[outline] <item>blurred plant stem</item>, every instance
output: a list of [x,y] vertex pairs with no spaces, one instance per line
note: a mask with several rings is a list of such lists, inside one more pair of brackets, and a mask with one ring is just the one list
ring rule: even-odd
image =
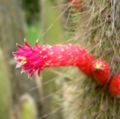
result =
[[41,16],[40,14],[41,18],[42,34],[44,41],[44,43],[49,43],[51,44],[60,42],[64,40],[62,28],[60,15],[61,16],[59,11],[57,7],[53,5],[51,1],[49,0],[41,0]]
[[[60,19],[61,19],[60,17],[60,13],[57,7],[57,4],[55,7],[50,0],[41,0],[41,24],[43,40],[45,41],[42,41],[46,44],[47,43],[53,44],[62,42],[63,40],[64,42],[64,38],[62,32],[63,32],[62,29]],[[44,106],[43,104],[44,107],[46,112],[44,112],[46,113],[42,116],[47,118],[50,119],[62,119],[62,118],[61,114],[62,115],[60,110],[56,110],[57,104],[56,106],[57,100],[54,99],[54,94],[53,96],[49,96],[49,95],[57,90],[56,85],[54,82],[51,82],[45,85],[46,82],[48,82],[54,78],[55,76],[54,74],[50,74],[48,70],[46,71],[44,71],[42,77],[43,78],[42,82],[40,80],[40,82],[43,86],[43,90],[44,94],[43,98],[44,102],[43,101]]]
[[[81,74],[81,79],[79,80],[69,81],[65,81],[63,85],[63,100],[64,98],[63,104],[63,108],[64,118],[67,119],[80,119],[80,115],[81,109],[79,100],[80,96],[81,92],[82,94],[82,89],[80,89],[80,85],[77,84],[80,84],[80,80],[85,80],[83,79],[82,78],[82,72]],[[83,78],[85,78],[84,76]]]
[[21,96],[20,101],[20,118],[23,119],[37,119],[37,110],[36,105],[33,98],[28,94],[25,94]]
[[39,94],[41,106],[41,116],[43,119],[47,119],[47,116],[45,116],[47,112],[46,108],[45,104],[46,106],[46,102],[44,100],[44,95],[43,82],[42,73],[39,77],[38,74],[35,74],[35,79],[37,87]]
[[8,67],[6,63],[5,57],[4,57],[2,49],[0,49],[0,119],[9,119],[10,117],[10,113],[12,109],[12,96],[10,80],[10,73],[8,69]]

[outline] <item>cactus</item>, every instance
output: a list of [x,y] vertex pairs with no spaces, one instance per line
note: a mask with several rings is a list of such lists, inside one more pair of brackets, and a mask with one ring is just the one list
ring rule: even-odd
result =
[[11,96],[10,81],[9,76],[10,76],[7,68],[8,68],[5,61],[4,54],[3,56],[2,51],[0,48],[0,119],[8,119],[10,118],[11,104]]
[[20,113],[21,119],[37,119],[37,111],[35,103],[32,97],[28,94],[24,94],[20,99]]
[[[120,45],[119,41],[120,33],[119,26],[120,28],[120,16],[119,18],[120,10],[120,1],[116,0],[109,1],[105,0],[91,0],[93,1],[82,0],[85,1],[85,9],[79,15],[79,21],[77,30],[75,31],[78,37],[77,43],[78,42],[79,42],[83,45],[87,46],[97,58],[101,58],[104,59],[110,63],[112,69],[112,73],[111,76],[120,72],[120,68],[119,66],[120,62],[119,58],[120,52]],[[99,119],[111,119],[116,118],[114,119],[119,119],[120,110],[119,106],[120,102],[116,97],[112,97],[110,96],[106,87],[100,87],[92,80],[88,78],[83,78],[80,82],[75,84],[75,86],[80,88],[79,90],[83,92],[79,93],[79,98],[72,98],[75,102],[79,102],[80,107],[73,110],[75,112],[79,114],[79,116],[77,116],[77,119],[81,118],[84,119],[94,119],[92,118]],[[69,106],[69,109],[78,105],[78,103],[73,103],[76,105]],[[75,91],[72,96],[75,96]],[[74,25],[72,28],[74,29]]]
[[[57,43],[62,41],[64,41],[60,39],[64,39],[61,25],[60,21],[60,17],[59,14],[60,14],[55,8],[54,10],[54,6],[53,3],[49,0],[43,0],[42,4],[41,8],[42,6],[42,17],[41,15],[42,19],[42,32],[44,40],[43,42],[46,43],[46,42],[52,44]],[[57,40],[55,39],[56,37],[57,39]],[[50,40],[51,39],[53,40]]]
[[[79,18],[79,13],[80,12],[76,11],[77,10],[72,7],[70,7],[68,11],[68,16],[67,14],[68,20],[66,28],[66,32],[67,31],[66,35],[69,39],[74,39],[73,42],[76,38],[76,32],[78,28]],[[73,40],[71,40],[71,41],[72,41]]]
[[[75,81],[71,80],[73,81],[68,80],[70,81],[65,81],[63,87],[63,100],[64,98],[63,105],[63,112],[64,112],[63,114],[65,119],[80,119],[80,110],[81,112],[80,108],[81,109],[79,100],[80,96],[80,95],[82,92],[82,90],[80,90],[80,84],[78,87],[78,85],[76,85],[81,83],[79,82],[80,80],[74,80]],[[82,78],[82,74],[81,73],[81,81],[84,76]]]

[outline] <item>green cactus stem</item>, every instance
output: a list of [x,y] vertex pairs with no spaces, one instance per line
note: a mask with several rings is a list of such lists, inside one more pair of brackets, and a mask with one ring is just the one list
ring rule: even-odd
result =
[[20,111],[21,119],[37,119],[37,111],[35,103],[33,99],[29,94],[26,94],[22,96],[20,100]]
[[4,56],[1,49],[0,50],[0,119],[8,119],[10,118],[11,104],[11,95],[10,82],[8,68],[6,64],[6,62],[4,58]]

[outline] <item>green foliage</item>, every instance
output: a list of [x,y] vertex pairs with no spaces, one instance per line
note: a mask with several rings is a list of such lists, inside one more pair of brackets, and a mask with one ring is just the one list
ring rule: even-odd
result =
[[39,0],[22,0],[22,6],[24,10],[25,16],[28,24],[29,23],[30,24],[36,22],[39,18],[40,13],[39,15],[40,8],[40,4]]
[[47,13],[45,14],[43,20],[44,18],[44,25],[45,27],[43,32],[42,26],[41,28],[39,24],[40,23],[35,23],[31,25],[28,25],[27,29],[26,38],[31,42],[29,43],[34,44],[37,39],[38,39],[38,40],[40,44],[47,43],[51,43],[49,44],[55,43],[59,43],[64,41],[65,40],[62,27],[61,28],[60,16],[59,18],[60,13],[58,11],[53,5],[50,1],[46,1],[46,4],[45,5]]
[[37,24],[33,24],[35,25],[28,25],[26,35],[26,37],[31,44],[34,45],[36,40],[38,39],[40,45],[41,44],[42,44],[44,40],[42,38],[41,29],[39,25]]

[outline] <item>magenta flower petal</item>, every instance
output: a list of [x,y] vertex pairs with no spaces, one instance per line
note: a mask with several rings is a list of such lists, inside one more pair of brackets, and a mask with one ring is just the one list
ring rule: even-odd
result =
[[62,44],[52,45],[54,46],[48,45],[38,45],[37,41],[34,46],[31,46],[26,40],[24,43],[24,46],[17,44],[18,50],[15,52],[13,54],[17,62],[17,66],[15,67],[21,67],[23,72],[27,73],[30,75],[28,76],[33,76],[33,74],[37,71],[40,76],[40,72],[46,67],[50,67],[65,66],[75,66],[79,67],[79,69],[88,75],[91,75],[91,68],[90,70],[91,63],[94,58],[86,49],[82,48],[78,45],[68,44],[64,45]]

